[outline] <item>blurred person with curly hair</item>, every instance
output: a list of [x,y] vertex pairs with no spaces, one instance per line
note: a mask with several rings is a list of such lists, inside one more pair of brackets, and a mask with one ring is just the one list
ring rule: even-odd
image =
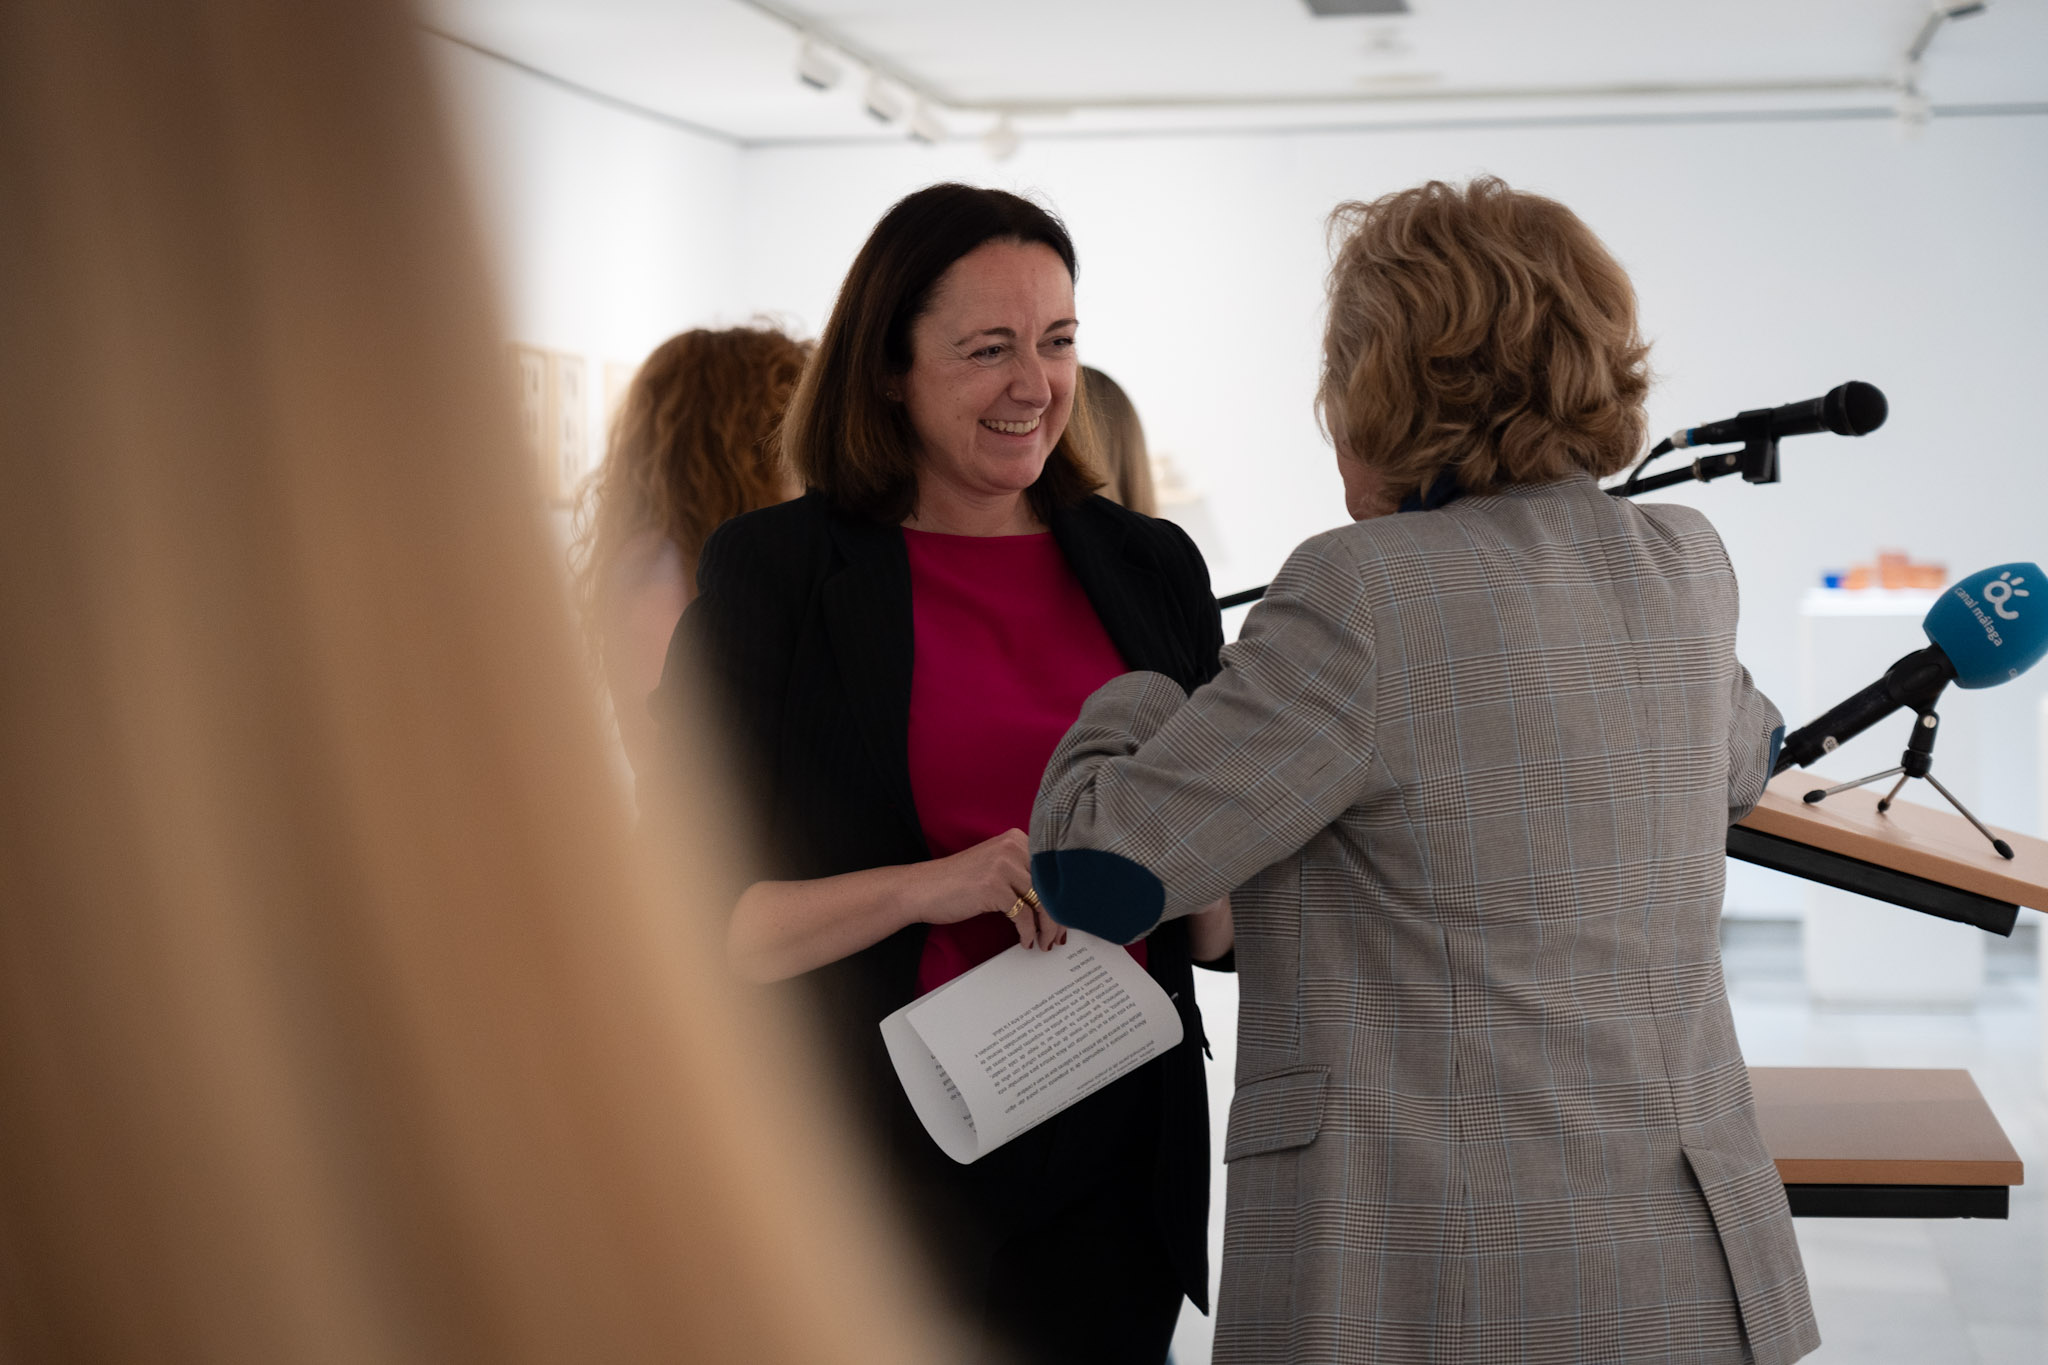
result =
[[1050,762],[1031,822],[1034,886],[1056,922],[1124,941],[1229,894],[1242,992],[1217,1361],[1792,1362],[1819,1344],[1782,1184],[1762,1141],[1722,979],[1718,942],[1726,828],[1759,798],[1784,730],[1736,656],[1737,584],[1718,535],[1698,511],[1611,498],[1595,480],[1622,471],[1642,443],[1648,371],[1629,278],[1585,224],[1564,206],[1485,177],[1462,187],[1436,182],[1335,210],[1320,400],[1354,524],[1313,537],[1293,553],[1210,682],[1189,695],[1170,678],[1128,673],[1095,692]]
[[615,420],[607,454],[583,505],[577,548],[578,583],[585,627],[604,674],[622,745],[636,772],[644,773],[659,741],[646,703],[658,684],[674,627],[696,591],[697,559],[712,531],[734,516],[798,496],[800,486],[777,446],[777,428],[812,347],[771,326],[692,330],[656,347],[634,376]]

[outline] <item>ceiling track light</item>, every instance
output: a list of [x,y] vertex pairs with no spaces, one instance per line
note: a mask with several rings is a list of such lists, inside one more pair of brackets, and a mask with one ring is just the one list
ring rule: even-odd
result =
[[871,75],[863,93],[863,106],[868,114],[879,122],[886,124],[893,122],[902,115],[904,108],[903,97],[883,81],[879,76]]
[[1987,7],[1987,0],[1936,0],[1917,35],[1907,50],[1902,61],[1897,109],[1901,130],[1907,137],[1917,137],[1933,119],[1933,107],[1921,84],[1926,56],[1937,34],[1947,22],[1982,13]]
[[801,43],[797,61],[797,75],[802,83],[821,92],[835,87],[844,75],[843,68],[829,50],[807,36]]
[[919,100],[908,117],[907,130],[912,140],[928,145],[933,145],[946,139],[948,131],[925,101]]
[[1986,0],[1937,0],[1906,53],[1905,60],[1909,67],[1914,67],[1924,58],[1936,34],[1946,22],[1976,15],[1985,11],[1987,5]]
[[1020,140],[1008,114],[1002,114],[996,124],[983,136],[983,148],[992,159],[999,162],[1008,160],[1019,150]]

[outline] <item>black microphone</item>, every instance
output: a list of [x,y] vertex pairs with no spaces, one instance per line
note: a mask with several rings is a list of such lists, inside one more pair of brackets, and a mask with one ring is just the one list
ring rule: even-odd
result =
[[1682,430],[1671,437],[1668,445],[1674,449],[1747,441],[1755,429],[1756,418],[1766,419],[1766,434],[1770,439],[1829,431],[1840,435],[1861,436],[1881,427],[1888,416],[1888,404],[1882,392],[1873,385],[1851,380],[1821,397],[1764,410],[1745,411],[1737,417]]
[[1878,681],[1855,693],[1813,721],[1786,736],[1772,775],[1797,767],[1805,767],[1905,706],[1923,710],[1957,674],[1954,665],[1939,645],[1931,645],[1897,660]]

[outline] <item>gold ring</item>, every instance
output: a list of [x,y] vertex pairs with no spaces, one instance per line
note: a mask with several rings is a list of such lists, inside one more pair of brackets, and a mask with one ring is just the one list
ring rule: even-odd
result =
[[1026,902],[1025,897],[1020,897],[1004,912],[1010,920],[1015,921]]
[[1027,888],[1023,893],[1020,899],[1035,909],[1043,910],[1042,904],[1036,893],[1034,888]]

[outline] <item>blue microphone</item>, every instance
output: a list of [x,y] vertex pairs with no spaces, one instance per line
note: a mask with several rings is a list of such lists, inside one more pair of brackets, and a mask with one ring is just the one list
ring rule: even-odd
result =
[[1880,679],[1786,737],[1773,773],[1804,767],[1904,706],[1924,714],[1950,681],[1967,690],[1999,685],[2022,674],[2048,654],[2048,576],[2034,563],[2015,562],[1982,570],[1949,587],[1922,622],[1931,645],[1895,662]]
[[[1944,652],[1954,666],[1957,685],[1968,690],[1998,685],[2022,674],[2048,654],[2048,592],[2042,569],[2031,563],[2010,563],[1983,570],[1951,586],[1926,616],[1923,627],[1930,640]],[[2037,593],[2044,599],[2038,604],[2032,602]]]

